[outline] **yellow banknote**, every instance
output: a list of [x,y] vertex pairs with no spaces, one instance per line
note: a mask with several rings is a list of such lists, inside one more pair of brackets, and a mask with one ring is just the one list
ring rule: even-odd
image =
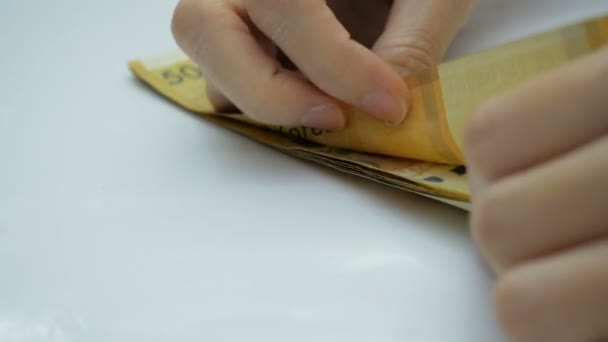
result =
[[469,197],[465,168],[458,166],[465,164],[462,152],[463,127],[468,116],[479,103],[518,84],[579,57],[597,50],[608,44],[608,17],[601,17],[494,48],[441,65],[405,79],[412,93],[412,109],[407,118],[400,126],[392,127],[354,108],[349,109],[346,130],[331,132],[301,127],[287,127],[262,125],[241,114],[218,116],[205,94],[206,83],[199,68],[181,52],[131,61],[129,65],[134,74],[160,93],[192,112],[204,114],[216,123],[291,154],[384,183],[446,201],[456,206],[466,208]]

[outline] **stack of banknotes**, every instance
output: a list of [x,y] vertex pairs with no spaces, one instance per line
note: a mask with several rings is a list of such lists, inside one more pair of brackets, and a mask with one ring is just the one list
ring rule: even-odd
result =
[[131,61],[128,66],[136,76],[161,94],[188,110],[204,117],[214,123],[288,154],[378,182],[432,198],[466,210],[470,209],[470,195],[462,146],[464,125],[468,117],[480,103],[527,80],[608,45],[608,16],[590,20],[487,50],[457,60],[451,61],[407,78],[406,81],[412,93],[412,110],[402,125],[390,126],[354,108],[349,109],[346,130],[334,132],[298,127],[269,126],[251,120],[244,113],[220,114],[215,110],[206,95],[206,82],[198,66],[181,52]]

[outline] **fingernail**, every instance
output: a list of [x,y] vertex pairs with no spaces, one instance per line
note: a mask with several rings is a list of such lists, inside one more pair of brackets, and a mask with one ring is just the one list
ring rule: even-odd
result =
[[367,112],[386,122],[390,122],[396,125],[400,124],[404,119],[407,114],[407,105],[404,100],[395,97],[383,90],[375,90],[364,97],[361,103],[361,108]]
[[342,109],[338,106],[334,104],[327,104],[313,107],[302,117],[301,122],[302,125],[307,127],[320,129],[337,130],[344,128],[345,124],[345,118]]
[[389,121],[384,121],[385,126],[389,127],[390,128],[395,128],[400,126],[403,121],[399,122]]

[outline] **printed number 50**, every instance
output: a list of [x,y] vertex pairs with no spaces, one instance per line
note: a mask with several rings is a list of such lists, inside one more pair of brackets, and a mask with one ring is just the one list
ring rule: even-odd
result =
[[198,67],[190,65],[186,65],[181,67],[176,71],[170,69],[162,72],[162,77],[167,80],[170,85],[178,85],[182,83],[187,79],[198,79],[202,78],[202,72]]

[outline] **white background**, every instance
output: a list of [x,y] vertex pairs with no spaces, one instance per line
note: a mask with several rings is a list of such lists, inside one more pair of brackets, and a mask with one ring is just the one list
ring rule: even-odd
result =
[[[493,281],[468,238],[466,213],[434,202],[287,157],[189,115],[141,86],[128,72],[126,61],[175,49],[168,26],[175,0],[64,0],[45,1],[3,0],[0,6],[0,300],[0,341],[265,341],[384,341],[502,341],[492,313],[491,290]],[[607,11],[608,0],[486,1],[482,2],[449,54],[450,58]]]

